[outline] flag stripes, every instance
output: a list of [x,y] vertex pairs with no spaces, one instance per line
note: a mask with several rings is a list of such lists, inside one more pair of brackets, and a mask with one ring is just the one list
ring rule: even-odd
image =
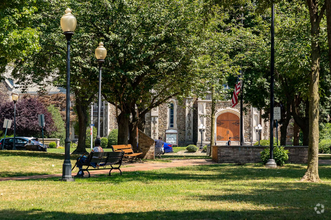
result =
[[235,107],[238,103],[238,94],[240,93],[241,87],[241,81],[239,80],[235,86],[232,98],[232,107]]

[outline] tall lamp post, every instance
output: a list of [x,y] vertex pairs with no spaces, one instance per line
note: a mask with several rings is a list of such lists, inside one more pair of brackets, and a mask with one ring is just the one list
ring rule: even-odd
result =
[[256,132],[259,134],[259,144],[258,145],[260,146],[261,135],[262,127],[259,123],[258,126],[255,127]]
[[76,18],[71,14],[72,10],[68,8],[64,11],[67,13],[63,15],[60,22],[63,33],[66,37],[67,41],[67,73],[66,78],[67,76],[66,91],[66,129],[65,150],[65,157],[63,165],[62,180],[65,181],[74,181],[71,174],[70,150],[70,139],[69,135],[70,135],[69,131],[70,123],[70,40],[76,28],[77,22]]
[[12,99],[14,103],[14,135],[13,146],[13,150],[16,150],[15,141],[16,143],[16,103],[18,99],[18,94],[14,93],[12,93]]
[[270,86],[270,158],[266,164],[266,167],[271,168],[275,168],[278,166],[277,165],[273,157],[273,138],[274,118],[274,71],[274,63],[275,65],[274,58],[274,4],[272,0],[272,6],[271,11],[272,15],[271,22],[271,75],[270,73],[271,76],[270,81],[271,79]]
[[98,119],[97,117],[98,123],[97,138],[100,138],[100,124],[101,106],[101,88],[102,72],[101,67],[102,69],[102,64],[103,64],[107,54],[107,50],[106,49],[103,45],[104,45],[101,41],[95,51],[95,55],[99,64],[99,83],[98,100]]
[[205,127],[202,123],[201,125],[200,123],[199,130],[201,134],[201,142],[200,149],[204,148],[203,147],[203,142],[202,144],[203,140],[203,132],[205,131]]

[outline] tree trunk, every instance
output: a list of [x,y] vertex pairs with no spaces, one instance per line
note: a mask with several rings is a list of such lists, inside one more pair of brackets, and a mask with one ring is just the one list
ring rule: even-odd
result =
[[145,125],[146,123],[145,114],[140,114],[139,117],[138,129],[144,132],[145,132]]
[[286,145],[287,133],[287,129],[292,116],[291,115],[291,109],[290,98],[291,97],[287,96],[286,109],[286,111],[283,107],[281,112],[282,116],[282,121],[281,119],[282,126],[280,127],[281,133],[280,144],[281,146],[285,146]]
[[320,16],[318,16],[318,6],[316,2],[312,0],[307,0],[308,5],[309,9],[311,26],[311,64],[310,81],[309,90],[309,123],[310,127],[309,132],[309,137],[308,160],[308,164],[307,171],[300,181],[310,181],[315,182],[320,181],[318,170],[318,155],[319,133],[319,75],[320,63],[319,33],[319,28],[321,17],[324,13],[322,9]]
[[129,142],[132,146],[133,151],[136,152],[138,151],[138,127],[136,122],[134,122],[129,124],[130,131],[130,135]]
[[298,123],[294,123],[293,134],[294,138],[293,140],[293,144],[294,146],[298,146],[300,145],[299,140],[300,129],[298,125],[296,124]]
[[305,120],[305,126],[302,128],[300,128],[303,134],[303,146],[309,146],[310,138],[310,133],[309,131],[311,130],[309,126],[310,122],[309,119],[307,120]]
[[297,113],[295,109],[295,108],[299,108],[298,106],[301,104],[293,104],[293,107],[292,114],[296,124],[298,125],[303,133],[303,144],[304,146],[308,146],[309,144],[309,136],[310,124],[309,117],[307,117],[305,116],[310,114],[309,113],[310,104],[309,101],[305,102],[305,115],[300,117]]
[[288,117],[284,119],[281,128],[280,126],[281,133],[281,137],[280,144],[281,146],[285,146],[286,145],[287,129],[289,122],[289,121]]
[[329,56],[329,67],[331,72],[331,0],[325,0],[326,8],[327,27],[328,38]]
[[216,87],[212,86],[212,98],[211,115],[211,131],[210,144],[210,148],[211,149],[207,150],[207,156],[211,156],[211,150],[212,146],[216,145],[215,144],[215,117],[216,105],[215,101],[216,103],[215,97],[214,99],[215,88]]
[[88,120],[88,106],[78,97],[80,96],[76,96],[76,107],[78,120],[79,126],[78,141],[78,145],[76,149],[74,150],[72,154],[82,154],[87,152],[86,149],[86,132]]
[[130,133],[129,142],[132,146],[134,152],[137,152],[138,150],[138,128],[140,120],[139,115],[139,111],[137,108],[133,107],[132,109],[131,107],[131,119],[129,123],[129,127]]
[[124,109],[118,116],[117,120],[118,124],[118,144],[128,144],[129,127],[129,123],[130,119],[129,116],[130,114],[125,112]]

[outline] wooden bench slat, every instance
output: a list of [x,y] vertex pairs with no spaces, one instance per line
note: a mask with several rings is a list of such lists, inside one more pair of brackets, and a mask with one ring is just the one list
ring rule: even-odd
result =
[[129,157],[137,156],[143,154],[141,153],[133,153],[131,154],[124,154],[124,156]]
[[133,153],[132,149],[124,149],[120,150],[115,150],[115,152],[122,152],[123,151],[125,153]]
[[138,156],[142,154],[141,152],[137,153],[134,152],[132,148],[131,144],[126,144],[128,145],[112,145],[113,150],[116,152],[121,152],[121,151],[125,153],[124,156],[125,157],[133,158],[130,160],[132,160]]
[[113,145],[113,148],[116,149],[132,149],[131,146],[132,145]]

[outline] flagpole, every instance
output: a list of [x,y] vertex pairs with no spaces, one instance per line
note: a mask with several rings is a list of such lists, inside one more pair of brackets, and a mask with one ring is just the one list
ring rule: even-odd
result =
[[[242,64],[241,66],[240,75],[242,79],[241,82],[241,88],[240,105],[240,146],[243,146],[244,141],[243,132],[243,91],[244,85],[242,69]],[[241,19],[242,26],[244,26],[243,21],[243,14],[242,12]]]
[[[243,146],[244,141],[243,134],[243,94],[244,82],[242,78],[241,82],[241,88],[240,103],[240,146]],[[243,72],[241,70],[240,70],[240,72]],[[242,77],[242,73],[241,73],[241,77]]]

